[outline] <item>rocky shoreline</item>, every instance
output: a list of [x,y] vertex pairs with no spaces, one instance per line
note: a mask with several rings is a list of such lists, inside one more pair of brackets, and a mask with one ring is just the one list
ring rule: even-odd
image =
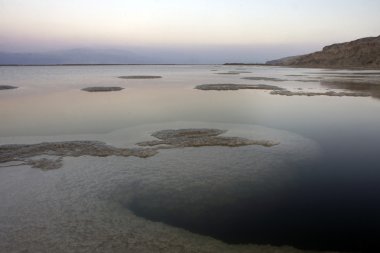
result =
[[368,37],[348,42],[335,44],[324,47],[321,51],[309,54],[297,56],[293,56],[266,62],[267,65],[299,67],[322,68],[332,68],[341,69],[345,68],[358,69],[380,69],[380,36],[376,37]]

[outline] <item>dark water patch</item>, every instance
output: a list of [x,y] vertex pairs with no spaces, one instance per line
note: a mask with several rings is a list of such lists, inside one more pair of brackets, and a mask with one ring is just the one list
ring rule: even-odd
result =
[[[279,246],[288,245],[307,250],[331,250],[353,252],[376,252],[380,249],[377,238],[380,231],[380,221],[378,215],[380,210],[379,197],[377,193],[380,189],[380,185],[355,185],[359,180],[346,175],[344,168],[336,170],[338,165],[347,166],[346,162],[331,164],[322,162],[300,169],[296,177],[296,183],[281,186],[274,190],[243,181],[217,191],[212,196],[195,188],[191,192],[184,189],[177,191],[164,191],[166,186],[162,184],[162,189],[157,189],[139,194],[125,205],[137,215],[152,220],[187,229],[192,232],[216,238],[231,244],[267,244]],[[370,196],[362,195],[372,190]]]
[[0,90],[4,90],[15,89],[19,87],[7,85],[0,85]]
[[157,79],[162,78],[162,76],[146,75],[133,75],[129,76],[120,76],[117,78],[126,79]]
[[[287,245],[306,250],[333,250],[343,252],[380,252],[378,237],[380,233],[380,171],[377,166],[380,137],[370,132],[353,128],[339,128],[334,131],[324,131],[312,137],[318,138],[324,152],[317,160],[298,163],[286,163],[281,160],[281,168],[272,170],[277,176],[258,177],[259,180],[252,180],[247,172],[260,165],[255,162],[244,163],[244,153],[239,157],[230,156],[231,161],[217,157],[223,161],[212,169],[216,171],[226,171],[227,180],[222,184],[218,184],[223,177],[217,177],[213,174],[209,174],[207,168],[202,168],[193,179],[193,187],[182,184],[178,187],[170,187],[174,180],[170,174],[166,176],[169,181],[161,181],[155,185],[149,179],[143,187],[137,186],[135,196],[129,203],[122,203],[137,215],[152,220],[183,228],[196,233],[216,238],[231,244],[254,244]],[[244,169],[237,180],[230,173]],[[213,182],[202,183],[202,179],[207,177],[215,178]],[[275,153],[272,161],[282,159]],[[184,164],[177,164],[179,171]],[[302,152],[297,153],[302,157]]]
[[125,88],[119,87],[111,87],[100,86],[96,87],[89,87],[81,89],[84,91],[91,92],[105,92],[116,91],[120,91],[124,89]]

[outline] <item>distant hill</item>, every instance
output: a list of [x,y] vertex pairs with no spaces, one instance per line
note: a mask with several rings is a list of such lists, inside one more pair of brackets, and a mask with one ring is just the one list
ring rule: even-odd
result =
[[0,65],[43,65],[66,64],[145,64],[150,62],[153,60],[148,58],[128,51],[108,49],[106,50],[99,50],[84,48],[77,48],[79,49],[74,49],[58,51],[54,51],[43,53],[12,53],[0,52]]
[[266,64],[272,65],[289,66],[309,67],[326,68],[356,67],[363,68],[380,68],[380,36],[376,37],[368,37],[349,42],[330,45],[323,48],[323,50],[318,52],[299,56],[288,57],[276,60],[266,62]]

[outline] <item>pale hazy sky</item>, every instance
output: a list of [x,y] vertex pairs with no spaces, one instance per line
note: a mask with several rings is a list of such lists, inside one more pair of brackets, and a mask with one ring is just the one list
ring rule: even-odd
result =
[[204,0],[35,0],[0,0],[0,51],[42,51],[77,47],[142,48],[146,47],[150,48],[181,49],[229,48],[253,50],[262,55],[266,49],[269,55],[273,55],[270,50],[277,50],[279,54],[303,53],[331,43],[347,41],[366,36],[378,36],[380,32],[380,0]]

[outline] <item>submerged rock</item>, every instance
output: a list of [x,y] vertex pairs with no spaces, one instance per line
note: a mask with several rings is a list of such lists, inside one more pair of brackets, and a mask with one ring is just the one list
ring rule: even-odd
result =
[[133,75],[129,76],[120,76],[117,78],[126,79],[155,79],[162,78],[162,76],[146,75]]
[[101,92],[118,91],[125,89],[121,87],[89,87],[81,89],[84,91],[91,92]]
[[267,85],[261,84],[257,85],[239,84],[202,84],[204,85],[199,85],[195,87],[195,89],[204,90],[232,90],[247,89],[251,89],[270,90],[281,90],[283,89],[277,86]]
[[7,85],[0,85],[0,90],[4,90],[15,89],[19,87]]

